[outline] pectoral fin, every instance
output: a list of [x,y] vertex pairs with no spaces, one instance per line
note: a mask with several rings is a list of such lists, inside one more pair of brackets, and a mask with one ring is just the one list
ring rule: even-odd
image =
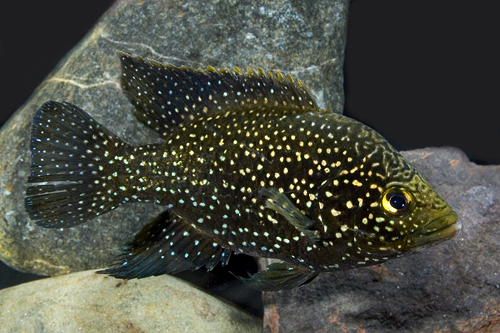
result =
[[317,242],[320,238],[320,233],[316,230],[311,229],[315,222],[299,210],[288,198],[284,193],[281,193],[275,189],[270,189],[264,188],[259,191],[262,195],[271,199],[266,202],[266,207],[275,211],[284,217],[298,230],[306,235],[311,242]]

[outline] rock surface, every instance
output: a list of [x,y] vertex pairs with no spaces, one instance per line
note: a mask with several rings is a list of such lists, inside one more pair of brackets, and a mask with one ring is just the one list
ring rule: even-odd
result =
[[32,117],[36,109],[48,100],[67,100],[83,108],[129,143],[150,143],[159,140],[132,117],[132,106],[122,94],[118,82],[120,74],[119,62],[114,50],[119,50],[164,62],[195,67],[210,65],[217,67],[226,66],[257,67],[290,72],[307,84],[322,106],[330,105],[335,112],[343,109],[343,81],[342,72],[348,0],[317,0],[313,5],[307,0],[247,1],[192,1],[120,0],[110,9],[88,35],[58,66],[23,107],[4,125],[0,134],[0,203],[0,260],[21,271],[49,275],[59,274],[105,266],[118,254],[118,248],[131,240],[133,235],[162,208],[138,204],[128,205],[83,225],[69,229],[45,229],[35,226],[24,211],[24,196],[29,168],[29,134]]
[[479,166],[470,162],[461,151],[450,148],[429,148],[402,153],[458,213],[463,226],[461,232],[451,240],[408,257],[390,261],[381,265],[341,272],[319,274],[317,279],[306,286],[289,291],[264,292],[265,322],[265,332],[368,332],[372,333],[403,332],[500,332],[500,166]]
[[121,280],[94,273],[94,271],[85,271],[23,284],[0,291],[0,315],[1,321],[0,332],[100,332],[203,332],[230,333],[234,332],[247,333],[262,331],[262,320],[252,316],[187,284],[176,278],[167,275],[145,279]]

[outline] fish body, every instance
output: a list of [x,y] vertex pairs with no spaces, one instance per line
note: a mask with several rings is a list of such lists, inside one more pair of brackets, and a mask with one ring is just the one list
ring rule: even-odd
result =
[[211,269],[219,262],[226,264],[232,253],[244,253],[252,256],[280,259],[265,270],[243,280],[259,290],[275,290],[299,286],[321,272],[372,265],[397,257],[418,247],[449,239],[458,231],[457,215],[402,156],[377,132],[355,120],[319,108],[303,84],[292,77],[263,71],[217,70],[210,67],[206,71],[168,65],[120,53],[123,71],[122,84],[125,93],[136,109],[136,118],[157,132],[164,141],[155,145],[133,146],[125,143],[79,108],[69,103],[47,102],[35,114],[32,131],[32,161],[26,205],[30,217],[45,227],[70,227],[87,221],[129,202],[148,202],[164,205],[166,210],[142,229],[116,264],[103,272],[122,278],[142,277],[205,267]]

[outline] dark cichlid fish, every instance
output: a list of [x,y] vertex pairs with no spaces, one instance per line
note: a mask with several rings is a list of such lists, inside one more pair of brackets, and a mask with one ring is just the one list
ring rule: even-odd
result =
[[320,273],[381,263],[421,246],[449,239],[459,230],[457,215],[391,145],[375,131],[357,121],[319,108],[311,95],[299,80],[277,73],[249,70],[245,75],[240,69],[202,70],[166,65],[121,53],[123,91],[135,107],[136,118],[159,134],[164,141],[156,145],[130,146],[94,120],[84,111],[69,103],[47,102],[36,113],[33,120],[31,145],[32,159],[26,202],[27,213],[39,226],[60,228],[71,227],[108,212],[128,202],[148,202],[164,205],[167,209],[139,233],[116,265],[102,272],[121,278],[137,278],[205,267],[210,270],[218,263],[226,264],[231,253],[278,259],[265,270],[243,280],[259,290],[275,290],[299,286]]

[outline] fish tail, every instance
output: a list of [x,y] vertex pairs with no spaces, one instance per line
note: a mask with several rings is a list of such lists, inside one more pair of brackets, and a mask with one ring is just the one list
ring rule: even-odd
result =
[[45,103],[36,113],[33,119],[31,135],[31,174],[28,179],[29,186],[26,193],[25,206],[30,218],[36,221],[38,225],[46,227],[71,227],[114,209],[123,203],[120,192],[113,188],[113,184],[117,184],[116,179],[116,171],[115,156],[119,156],[126,146],[118,137],[106,128],[98,123],[83,110],[67,102],[62,103],[51,101]]

